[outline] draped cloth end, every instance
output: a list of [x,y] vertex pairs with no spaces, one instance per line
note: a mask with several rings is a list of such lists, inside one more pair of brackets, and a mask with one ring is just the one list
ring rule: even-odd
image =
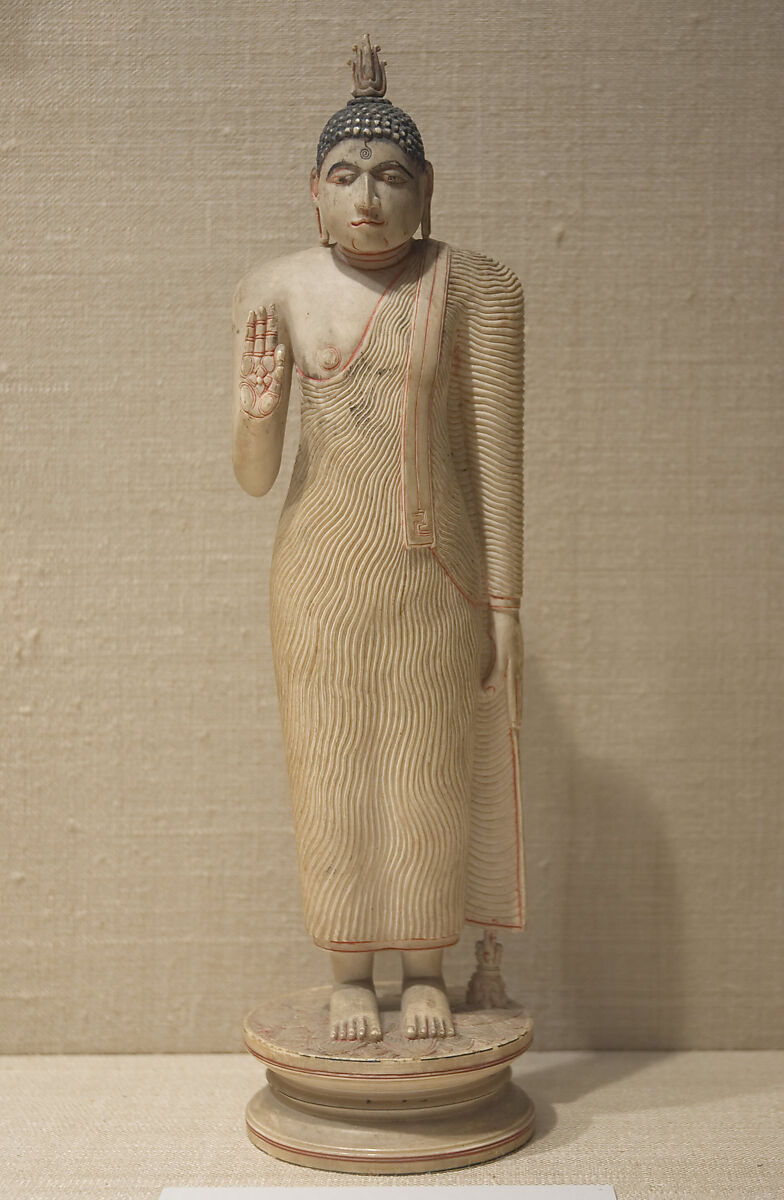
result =
[[438,373],[450,267],[450,248],[442,243],[428,242],[424,248],[420,273],[416,288],[409,350],[402,401],[401,464],[403,537],[406,547],[436,547],[436,533],[430,455],[430,407]]

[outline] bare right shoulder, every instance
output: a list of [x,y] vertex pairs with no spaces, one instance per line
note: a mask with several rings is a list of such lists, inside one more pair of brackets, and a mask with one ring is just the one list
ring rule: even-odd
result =
[[234,297],[235,320],[244,322],[249,310],[276,305],[285,321],[293,297],[302,297],[303,289],[323,271],[330,256],[329,251],[325,247],[317,246],[271,260],[251,269],[242,279],[236,289]]

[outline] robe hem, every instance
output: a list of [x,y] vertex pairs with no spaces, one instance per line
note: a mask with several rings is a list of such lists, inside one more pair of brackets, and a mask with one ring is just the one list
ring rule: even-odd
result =
[[505,922],[494,920],[489,920],[477,917],[466,916],[465,920],[467,924],[477,925],[486,928],[494,928],[508,930],[514,932],[523,932],[526,927],[526,920],[514,922]]
[[439,938],[427,939],[423,938],[356,941],[338,941],[320,938],[313,936],[314,943],[320,948],[343,953],[367,953],[388,950],[405,951],[412,950],[432,950],[446,948],[456,944],[459,940],[460,934]]

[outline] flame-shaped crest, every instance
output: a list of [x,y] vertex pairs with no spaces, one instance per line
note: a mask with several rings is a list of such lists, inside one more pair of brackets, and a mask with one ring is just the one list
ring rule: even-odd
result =
[[380,46],[372,46],[369,34],[365,33],[360,44],[352,46],[353,56],[349,63],[352,68],[354,85],[352,93],[354,97],[384,97],[386,90],[386,62],[379,59]]

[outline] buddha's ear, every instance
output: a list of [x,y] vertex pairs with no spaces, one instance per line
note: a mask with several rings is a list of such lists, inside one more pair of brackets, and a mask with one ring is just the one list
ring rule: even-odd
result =
[[311,199],[315,209],[317,221],[320,245],[326,246],[330,245],[329,233],[322,219],[318,201],[318,195],[319,173],[318,168],[314,167],[311,172],[310,177],[310,185]]
[[426,160],[424,169],[425,177],[425,191],[422,216],[421,221],[421,235],[423,240],[427,240],[430,236],[431,228],[431,201],[433,189],[434,175],[432,164]]

